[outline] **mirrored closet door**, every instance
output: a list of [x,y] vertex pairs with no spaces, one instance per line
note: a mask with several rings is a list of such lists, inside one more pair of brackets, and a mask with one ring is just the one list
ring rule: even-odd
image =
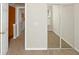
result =
[[73,11],[73,5],[71,4],[48,4],[47,8],[48,18],[48,28],[47,26],[48,30],[48,48],[72,48],[74,45],[74,24]]

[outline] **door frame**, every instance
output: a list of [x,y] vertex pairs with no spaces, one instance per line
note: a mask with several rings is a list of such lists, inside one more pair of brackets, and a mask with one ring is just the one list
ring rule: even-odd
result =
[[[1,35],[1,55],[5,55],[7,53],[8,49],[8,15],[7,17],[8,13],[8,10],[9,6],[8,8],[8,3],[3,4],[5,3],[1,3],[1,32],[3,32],[2,27],[3,20],[2,22],[3,18],[3,9],[4,9],[8,9],[6,10],[7,13],[6,14],[7,20],[6,18],[7,23],[6,21],[7,27],[7,28],[6,32],[7,30],[6,34],[7,32],[6,38],[7,39],[3,40],[3,37],[2,37],[5,32],[2,34]],[[2,7],[5,6],[4,8]],[[7,7],[7,8],[6,8],[6,7]]]
[[[3,47],[7,49],[3,50],[2,48],[2,45],[5,43],[2,43],[2,34],[1,37],[1,55],[6,55],[6,54],[8,50],[8,46]],[[25,8],[25,6],[23,7],[19,7],[15,8],[15,24],[17,24],[18,20],[19,20],[17,16],[18,14],[17,10],[18,12],[19,10],[19,8]],[[2,9],[2,5],[4,5],[4,3],[1,3],[1,26],[2,26],[2,11],[3,13]],[[6,45],[8,45],[9,44],[7,39],[5,39],[6,41]],[[8,19],[7,17],[7,21],[9,22]],[[19,28],[18,26],[18,28],[17,31]],[[8,34],[7,37],[8,39]],[[8,3],[7,4],[8,6]],[[7,12],[8,12],[8,11],[7,10]],[[25,13],[25,15],[26,15],[26,14]],[[8,18],[8,15],[7,16]],[[25,19],[26,21],[26,18]],[[8,27],[8,24],[7,25]],[[2,32],[2,29],[1,30]],[[8,30],[7,31],[8,33]],[[18,34],[19,36],[19,33]],[[18,36],[17,35],[17,37],[18,37]],[[2,28],[2,27],[1,27],[1,28]]]

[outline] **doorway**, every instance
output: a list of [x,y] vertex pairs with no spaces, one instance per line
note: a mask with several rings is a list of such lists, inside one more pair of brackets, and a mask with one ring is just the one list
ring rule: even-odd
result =
[[8,44],[9,44],[8,53],[6,54],[11,54],[15,52],[13,51],[18,51],[18,49],[21,50],[19,49],[24,49],[25,45],[24,40],[25,42],[25,4],[23,3],[10,3],[8,4],[9,8],[9,11],[8,9],[9,15],[8,16],[9,20],[9,24],[7,25],[9,25],[8,29],[9,27],[8,33],[9,33],[8,37],[9,35],[9,39]]

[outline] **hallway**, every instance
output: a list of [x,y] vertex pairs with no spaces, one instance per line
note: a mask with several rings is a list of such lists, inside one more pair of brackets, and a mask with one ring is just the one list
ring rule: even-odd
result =
[[77,53],[74,49],[59,49],[45,50],[27,50],[29,51],[26,50],[25,52],[24,47],[24,33],[22,33],[18,38],[14,40],[15,39],[11,40],[8,52],[7,51],[7,55],[79,55],[78,51]]
[[48,48],[60,48],[60,37],[53,32],[52,31],[48,31]]
[[[60,40],[60,37],[57,35],[53,31],[48,31],[48,48],[60,48],[61,45],[61,48],[73,48],[66,42],[62,39]],[[61,41],[61,42],[60,42]]]

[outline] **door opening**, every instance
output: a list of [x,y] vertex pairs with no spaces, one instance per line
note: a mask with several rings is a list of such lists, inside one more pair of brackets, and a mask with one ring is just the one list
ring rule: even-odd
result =
[[[25,47],[25,42],[24,44],[25,38],[25,4],[23,3],[9,3],[9,11],[8,9],[9,14],[8,12],[9,16],[8,14],[9,22],[8,27],[9,25],[8,30],[8,35],[9,33],[8,38],[9,39],[8,42],[9,47],[8,52],[7,54],[14,53],[15,50],[23,48]],[[16,49],[16,48],[17,48],[18,49]],[[11,51],[13,52],[10,52]]]

